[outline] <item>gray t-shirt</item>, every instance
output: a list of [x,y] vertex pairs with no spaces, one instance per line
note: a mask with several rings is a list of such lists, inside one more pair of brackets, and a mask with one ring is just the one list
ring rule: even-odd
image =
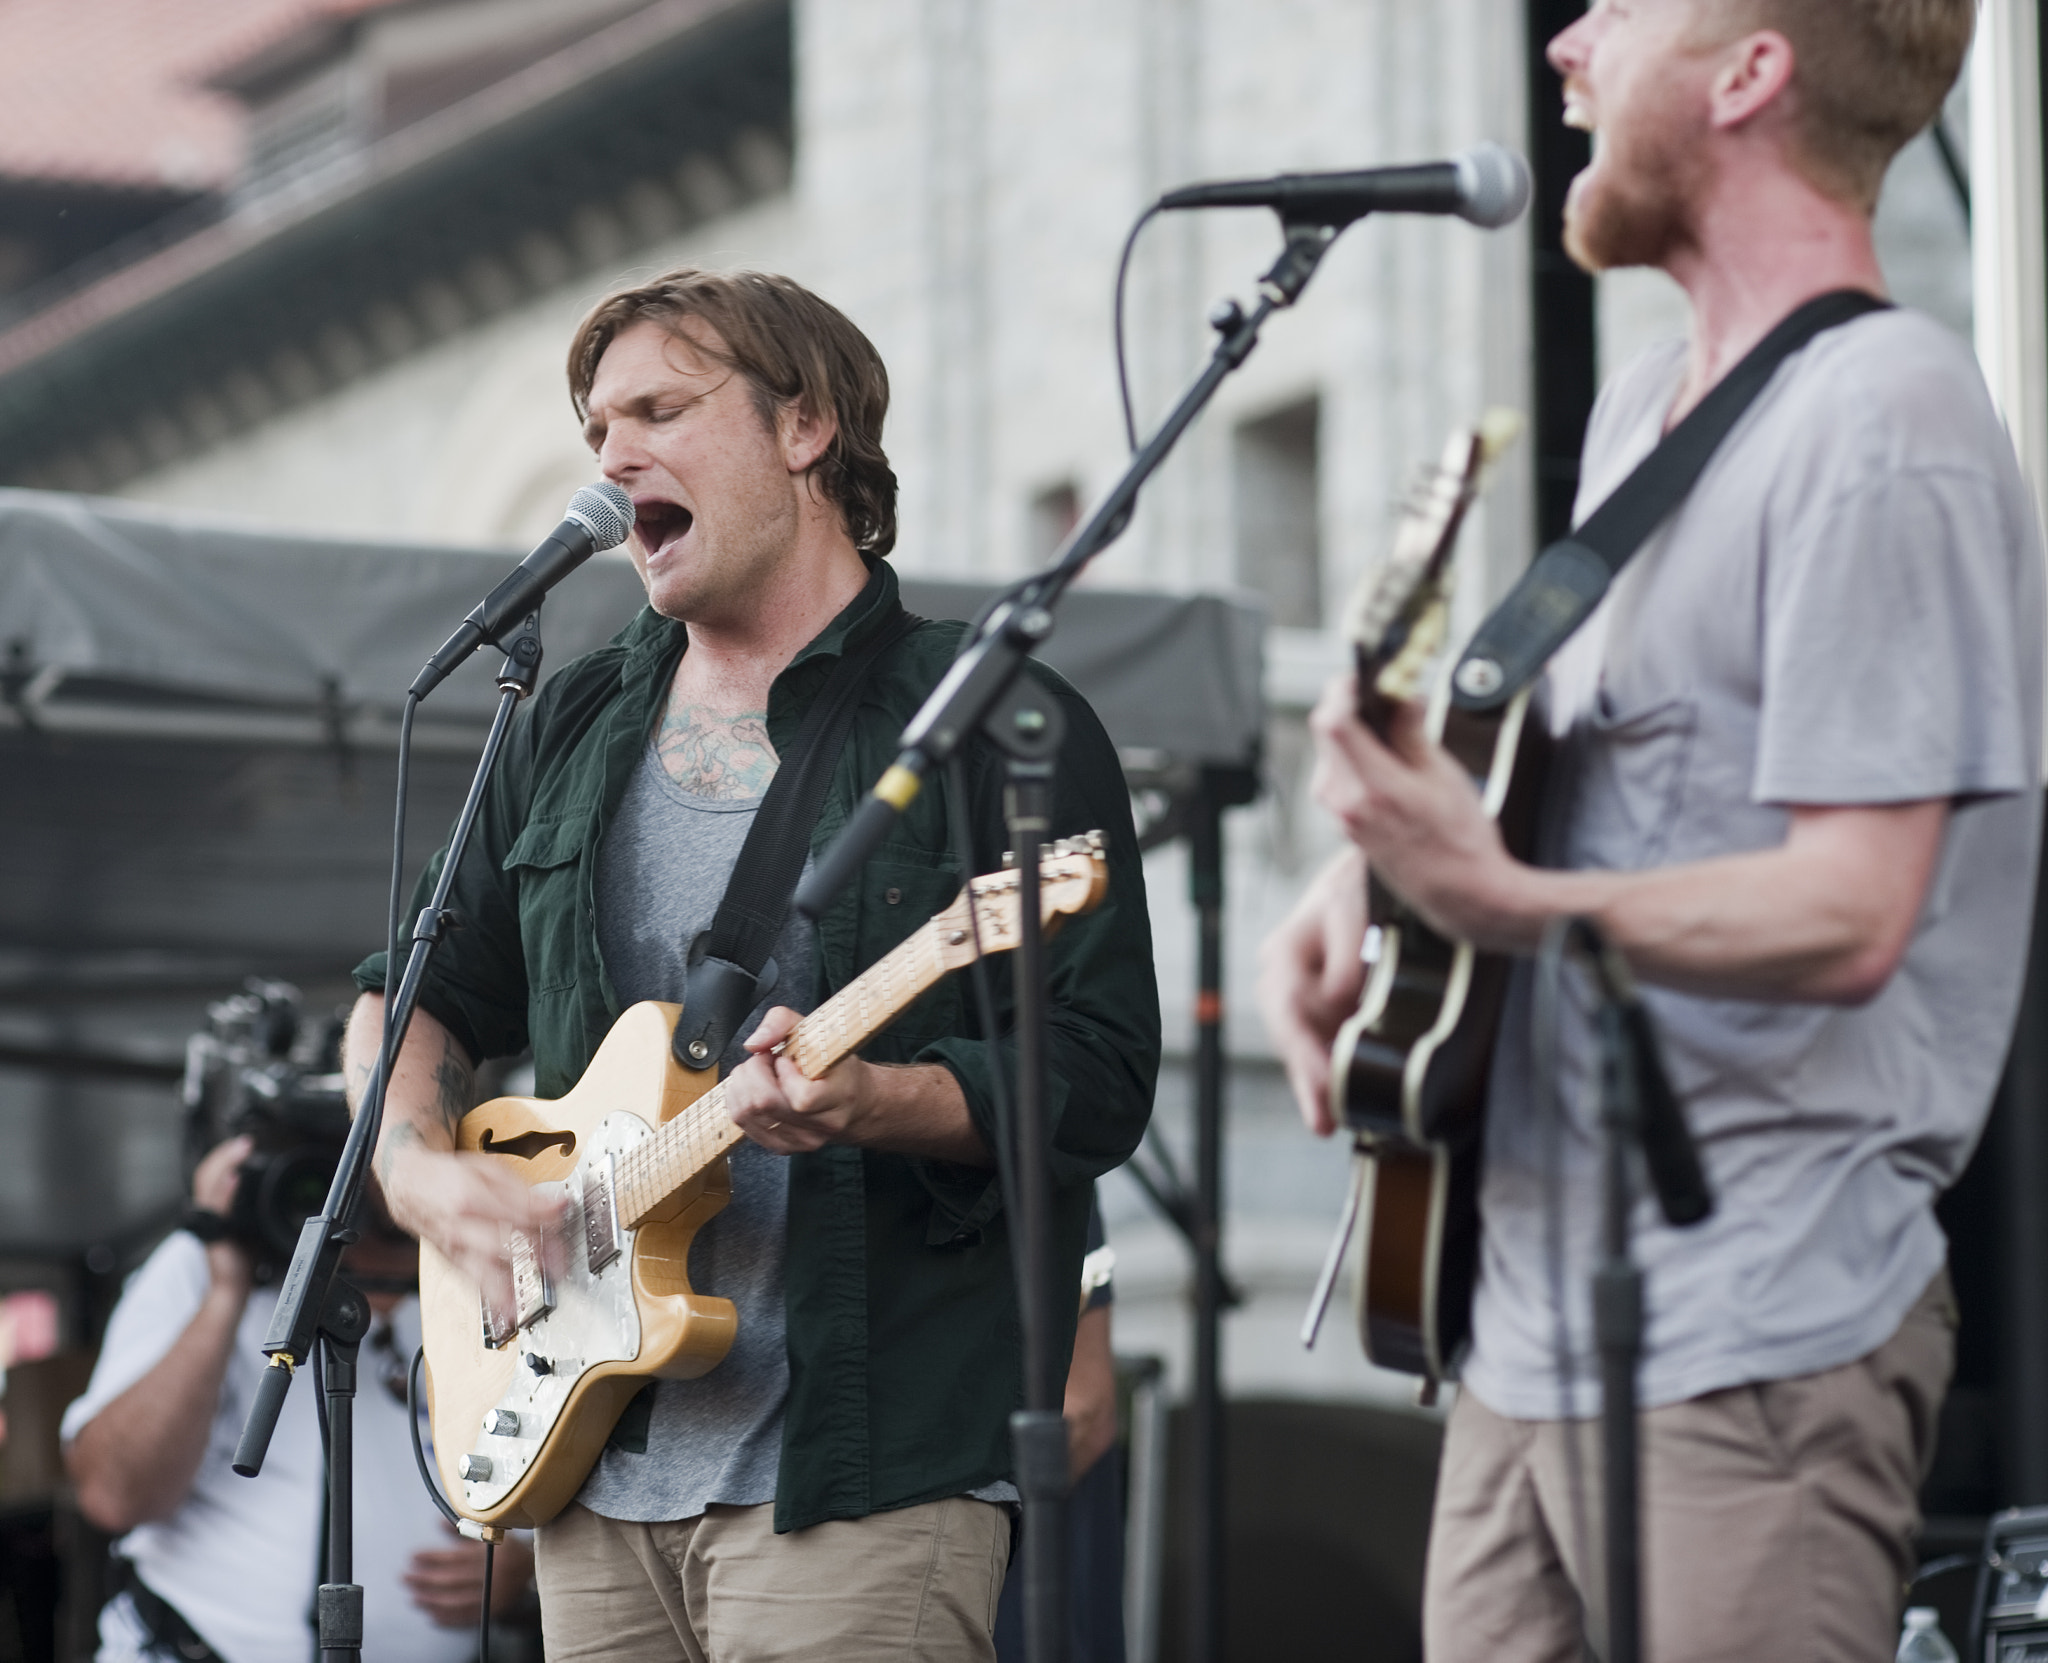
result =
[[[1791,805],[1853,805],[1950,798],[1954,806],[1924,906],[1902,964],[1876,997],[1858,1008],[1646,992],[1719,1205],[1692,1230],[1671,1229],[1644,1195],[1632,1221],[1649,1300],[1642,1396],[1647,1406],[1842,1365],[1883,1343],[1944,1260],[1932,1203],[1973,1151],[2002,1062],[2024,972],[2039,829],[2043,638],[2042,554],[2029,495],[1969,349],[1932,319],[1895,310],[1828,331],[1781,367],[1681,507],[1620,576],[1602,607],[1552,664],[1544,692],[1561,753],[1545,811],[1544,864],[1630,871],[1765,849],[1784,841]],[[1550,1133],[1534,1080],[1531,966],[1513,980],[1485,1127],[1484,1250],[1465,1384],[1495,1411],[1521,1419],[1596,1412],[1587,1287],[1598,1227],[1595,1057],[1582,992],[1568,976],[1558,1051],[1564,1302],[1574,1377],[1568,1393],[1555,1362],[1555,1309],[1545,1243]],[[1641,356],[1605,389],[1589,431],[1579,517],[1603,500],[1656,442],[1685,365],[1678,341]]]
[[[744,1140],[731,1152],[732,1199],[695,1239],[690,1257],[691,1282],[700,1292],[730,1299],[738,1307],[738,1332],[726,1359],[700,1379],[657,1383],[641,1452],[609,1444],[577,1499],[601,1516],[640,1522],[693,1519],[712,1504],[753,1505],[774,1500],[788,1384],[783,1275],[788,1194],[786,1160]],[[605,969],[622,1004],[682,997],[690,942],[710,925],[760,801],[694,797],[674,784],[650,743],[601,842],[596,872],[596,927]],[[770,957],[776,977],[720,1063],[727,1070],[747,1056],[741,1042],[773,1004],[809,1009],[811,946],[809,926],[793,912]]]

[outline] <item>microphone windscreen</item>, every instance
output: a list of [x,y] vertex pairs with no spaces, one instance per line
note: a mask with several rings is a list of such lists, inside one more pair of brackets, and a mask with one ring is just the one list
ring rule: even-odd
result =
[[609,550],[624,542],[635,524],[636,516],[630,496],[616,483],[602,482],[585,486],[575,491],[564,517],[575,520],[590,530],[596,550]]
[[1530,199],[1531,185],[1527,164],[1518,153],[1491,141],[1462,152],[1455,160],[1466,200],[1460,216],[1483,228],[1497,228],[1511,223],[1522,215]]

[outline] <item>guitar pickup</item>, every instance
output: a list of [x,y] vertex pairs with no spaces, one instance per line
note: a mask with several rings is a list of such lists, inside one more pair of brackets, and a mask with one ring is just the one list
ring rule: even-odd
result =
[[513,1322],[516,1330],[523,1330],[553,1308],[552,1289],[546,1272],[539,1240],[522,1232],[512,1232],[508,1242],[513,1291]]
[[595,1275],[613,1262],[620,1256],[621,1243],[614,1192],[614,1156],[607,1154],[600,1164],[593,1164],[586,1173],[582,1201],[582,1208],[588,1270]]

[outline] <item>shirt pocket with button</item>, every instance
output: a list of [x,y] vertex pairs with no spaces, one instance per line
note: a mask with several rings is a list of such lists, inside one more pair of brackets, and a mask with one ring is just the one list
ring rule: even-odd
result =
[[538,995],[575,987],[581,974],[580,949],[585,930],[583,915],[588,903],[584,853],[590,831],[587,815],[568,819],[533,821],[523,828],[502,861],[502,867],[516,885],[520,931],[530,994]]
[[[952,900],[958,889],[958,875],[947,854],[887,848],[864,869],[861,888],[860,971],[869,968],[887,952],[919,930]],[[900,1050],[904,1060],[930,1040],[960,1031],[961,1007],[958,976],[948,976],[913,1000],[889,1024],[882,1046],[892,1053]]]
[[1689,696],[1675,695],[1638,708],[1616,711],[1604,691],[1570,735],[1574,783],[1565,866],[1636,871],[1662,863],[1681,811],[1697,725],[1697,706]]

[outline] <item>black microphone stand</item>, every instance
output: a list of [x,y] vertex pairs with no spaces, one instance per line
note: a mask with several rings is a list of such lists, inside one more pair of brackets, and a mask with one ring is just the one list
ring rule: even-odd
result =
[[1601,1432],[1604,1553],[1607,1589],[1608,1663],[1640,1663],[1642,1652],[1638,1383],[1644,1324],[1642,1271],[1631,1255],[1632,1160],[1640,1149],[1666,1220],[1677,1227],[1693,1225],[1711,1214],[1713,1203],[1689,1129],[1664,1074],[1648,1012],[1642,1005],[1625,962],[1590,919],[1574,918],[1565,933],[1591,967],[1599,994],[1600,1084],[1601,1250],[1591,1277],[1592,1307],[1602,1386]]
[[1038,852],[1049,822],[1053,756],[1059,741],[1056,705],[1020,676],[1025,662],[1053,631],[1052,609],[1085,565],[1126,529],[1141,489],[1224,380],[1251,355],[1267,317],[1298,299],[1342,225],[1283,219],[1284,250],[1260,282],[1251,312],[1228,300],[1210,314],[1219,339],[1209,362],[1090,518],[1076,530],[1053,563],[998,606],[903,732],[898,759],[796,893],[795,906],[815,921],[878,845],[897,813],[913,799],[925,774],[948,760],[968,735],[984,732],[1006,758],[1005,820],[1020,879],[1020,936],[1015,981],[1018,1054],[1014,1152],[998,1137],[997,1160],[1010,1164],[1021,1217],[1012,1221],[1025,1335],[1024,1409],[1012,1416],[1013,1460],[1024,1507],[1027,1563],[1024,1610],[1029,1663],[1063,1663],[1067,1650],[1065,1498],[1069,1487],[1063,1417],[1064,1381],[1052,1343],[1059,1301],[1075,1294],[1052,1286],[1048,1137],[1043,1100],[1044,1002],[1042,927],[1038,902]]
[[415,920],[409,956],[394,1000],[389,994],[391,965],[386,965],[387,1006],[380,1055],[349,1133],[322,1210],[304,1224],[262,1348],[269,1358],[234,1457],[233,1470],[247,1478],[259,1474],[295,1371],[318,1347],[328,1409],[328,1555],[317,1601],[320,1663],[361,1663],[363,1589],[352,1581],[352,1414],[358,1345],[369,1327],[366,1298],[338,1275],[342,1253],[358,1236],[355,1226],[365,1179],[380,1133],[388,1084],[418,1000],[427,963],[445,932],[461,922],[447,906],[454,878],[504,742],[513,710],[537,685],[542,652],[537,609],[501,643],[506,657],[497,679],[502,694],[429,904]]

